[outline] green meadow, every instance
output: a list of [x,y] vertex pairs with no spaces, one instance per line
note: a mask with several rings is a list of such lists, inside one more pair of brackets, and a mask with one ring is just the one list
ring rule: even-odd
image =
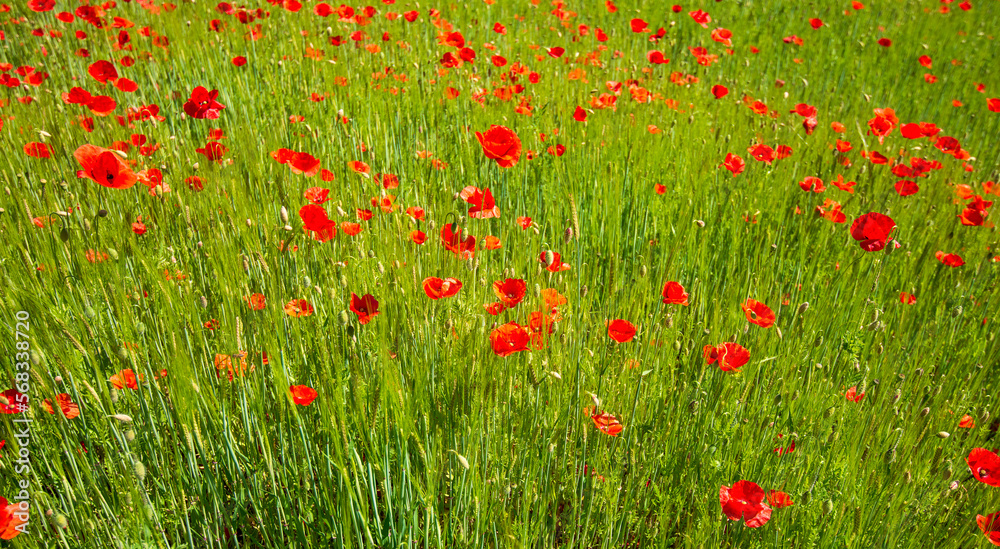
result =
[[984,548],[1000,544],[999,374],[1000,245],[991,202],[1000,199],[1000,3],[917,0],[610,2],[372,0],[368,6],[277,0],[244,5],[211,2],[0,0],[0,317],[0,497],[0,547],[118,548],[547,547]]

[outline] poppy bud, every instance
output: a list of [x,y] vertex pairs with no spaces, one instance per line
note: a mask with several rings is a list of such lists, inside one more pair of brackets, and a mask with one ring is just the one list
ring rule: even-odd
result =
[[124,434],[126,440],[130,442],[134,441],[136,435],[135,431],[130,428],[130,429],[126,430]]
[[950,437],[950,433],[943,431],[939,432],[938,432],[936,436],[943,439]]
[[832,512],[833,508],[833,504],[832,500],[827,499],[829,500],[824,501],[822,505],[822,511],[824,515],[830,514]]
[[375,258],[376,255],[373,249],[370,249],[368,253],[368,257],[371,258]]
[[778,405],[782,402],[782,395],[779,393],[774,396],[773,401],[773,405],[777,406]]
[[573,228],[568,226],[564,232],[564,242],[567,243],[573,238]]
[[385,273],[385,269],[383,264],[381,263],[383,262],[378,262],[377,267],[379,271],[380,274],[384,274]]
[[303,279],[303,282],[306,287],[307,285],[307,287],[312,285],[311,280],[309,276],[305,276]]
[[935,387],[934,394],[934,396],[936,396],[941,393],[942,389],[942,385],[939,384],[939,385]]
[[70,235],[69,231],[67,228],[63,227],[60,231],[59,235],[62,242],[68,242]]
[[818,347],[822,345],[824,340],[822,335],[818,335],[814,342],[814,347]]
[[347,336],[353,338],[354,336],[355,330],[353,326],[354,325],[347,325],[346,328],[346,332]]
[[675,340],[673,346],[675,351],[680,351],[682,345],[680,340]]
[[119,359],[123,361],[127,360],[127,353],[126,348],[122,347],[117,350],[117,355]]
[[60,513],[55,515],[54,522],[56,526],[62,529],[66,529],[68,526],[68,522],[67,517],[63,514]]
[[809,502],[811,497],[811,493],[809,491],[805,491],[799,498],[800,502],[803,505],[807,505]]
[[920,411],[920,415],[921,417],[925,417],[929,414],[930,410],[930,408],[929,407],[925,407]]
[[283,230],[287,231],[291,231],[294,229],[289,225],[284,225]]
[[289,214],[287,208],[284,206],[282,206],[279,212],[279,217],[282,223],[284,224],[288,224],[289,218]]
[[133,471],[135,475],[140,481],[144,480],[146,473],[146,469],[143,463],[136,459],[133,463]]
[[40,353],[36,349],[32,349],[30,353],[30,359],[33,365],[37,366],[40,364],[42,357]]
[[114,260],[118,261],[118,254],[116,250],[112,248],[108,248],[107,251],[108,255]]
[[952,309],[951,313],[952,317],[956,317],[962,314],[964,308],[960,305]]
[[347,326],[349,323],[349,316],[347,311],[346,310],[342,310],[339,315],[339,318],[342,325]]
[[108,215],[108,211],[104,209],[100,209],[98,212],[98,216],[102,218],[107,216]]
[[341,286],[345,288],[349,287],[348,286],[348,281],[346,275],[342,274],[341,273],[339,280]]
[[893,396],[893,402],[897,402],[901,397],[901,389],[897,388]]
[[942,479],[946,481],[952,477],[953,473],[953,468],[950,460],[946,463],[946,467],[942,473]]
[[780,331],[780,327],[776,327],[776,335],[780,338],[778,339],[783,339],[783,335],[781,329]]
[[[85,230],[88,231],[92,230],[92,224],[90,220],[91,219],[85,218],[83,220],[83,225]],[[2,208],[0,208],[0,213],[2,213]]]
[[705,222],[702,220],[696,220],[694,221],[699,227],[703,227],[705,226]]
[[93,319],[96,315],[96,313],[94,309],[89,305],[85,307],[84,311],[84,315],[89,319]]
[[346,217],[347,215],[347,213],[339,206],[337,206],[337,211],[338,215],[342,217]]
[[824,413],[824,417],[825,419],[830,417],[836,411],[836,407],[830,406],[832,407],[827,408]]
[[645,264],[640,267],[640,275],[641,277],[645,277],[647,274],[648,270]]
[[919,376],[923,375],[924,371],[922,368],[919,368],[915,370],[915,374],[918,376]]
[[884,351],[884,348],[882,344],[880,343],[877,348],[877,354],[881,355]]

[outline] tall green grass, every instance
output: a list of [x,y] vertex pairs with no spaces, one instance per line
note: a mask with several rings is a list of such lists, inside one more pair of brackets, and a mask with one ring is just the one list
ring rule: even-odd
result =
[[[140,84],[134,95],[106,89],[123,107],[157,103],[166,121],[125,127],[101,117],[90,135],[73,122],[87,109],[58,99],[73,86],[101,89],[86,73],[91,61],[121,57],[106,39],[119,31],[57,22],[54,11],[37,15],[18,3],[8,15],[28,17],[29,23],[1,27],[0,60],[51,73],[42,87],[5,90],[0,228],[6,356],[14,356],[13,313],[31,313],[32,528],[9,544],[18,547],[901,547],[986,547],[974,516],[1000,510],[1000,492],[972,479],[964,459],[973,447],[996,447],[997,295],[996,228],[960,226],[954,185],[997,180],[999,117],[984,106],[997,92],[997,3],[980,0],[970,12],[937,13],[937,2],[871,2],[857,12],[848,3],[694,2],[675,15],[666,4],[620,2],[614,15],[597,3],[573,5],[573,23],[603,28],[611,36],[597,66],[571,63],[599,46],[590,35],[575,42],[544,2],[453,3],[436,6],[478,53],[475,62],[440,76],[440,47],[423,3],[382,4],[367,31],[382,52],[326,42],[358,27],[270,5],[261,41],[244,40],[245,26],[198,1],[155,15],[130,2],[108,12],[134,21],[132,55],[151,50],[152,58],[118,72]],[[118,192],[75,177],[74,149],[85,143],[106,146],[140,132],[162,148],[142,163],[161,168],[172,192],[151,198],[142,185]],[[487,339],[493,327],[540,309],[542,288],[554,288],[569,299],[546,349],[497,358]],[[718,489],[742,479],[789,493],[794,502],[757,530],[727,520],[719,510]],[[360,235],[321,243],[303,237],[296,213],[312,185],[332,188],[331,218],[354,221],[355,207],[376,211]],[[866,136],[866,121],[881,107],[894,107],[901,122],[933,121],[974,156],[972,173],[922,140]],[[528,118],[490,95],[481,107],[470,94],[501,83],[491,53],[528,65],[542,80],[525,86],[535,111]],[[871,165],[858,150],[899,151],[944,163],[911,198],[897,196],[888,167]],[[869,210],[890,214],[902,247],[890,253],[864,253],[849,236],[850,221]],[[538,157],[504,170],[485,158],[473,132],[508,125]],[[624,90],[615,110],[593,110],[584,125],[571,118],[575,107],[627,78],[680,105],[635,103]],[[464,262],[440,246],[439,229],[453,220],[474,236],[497,235],[504,246]],[[353,159],[400,177],[395,213],[381,213],[369,203],[380,187],[346,168]],[[280,146],[313,154],[337,176],[331,184],[294,174],[268,156]],[[493,281],[522,277],[530,289],[523,305],[496,318],[485,313]],[[751,350],[751,362],[735,374],[705,364],[701,348],[733,340]],[[197,85],[219,90],[225,109],[215,121],[183,118],[182,104]],[[468,185],[492,189],[501,218],[471,220],[455,194]],[[700,6],[734,35],[731,56],[686,14]],[[858,183],[856,192],[804,193],[796,184],[808,175],[832,180],[840,173]],[[205,143],[209,128],[223,128],[231,165],[215,165],[193,151]],[[18,479],[9,455],[14,425],[4,420],[0,494],[12,500]],[[459,278],[465,285],[455,298],[431,302],[419,285],[428,276]],[[778,314],[775,329],[748,325],[739,306],[747,297],[763,301]],[[216,375],[215,356],[245,353],[254,370],[232,381]],[[378,297],[381,313],[362,327],[348,310],[351,292]],[[754,143],[791,145],[794,155],[764,166],[745,152]],[[583,409],[597,404],[625,425],[617,438],[597,431]],[[47,414],[39,404],[65,392],[81,407],[77,419]],[[825,197],[841,201],[849,223],[837,226],[812,214]],[[661,304],[660,291],[667,280],[680,281],[691,295],[689,307]],[[640,327],[635,342],[615,344],[604,323],[618,317]],[[658,46],[629,31],[632,16],[668,30]],[[807,136],[791,109],[799,102],[817,106],[820,125]],[[127,367],[146,377],[136,390],[115,390],[108,378]],[[28,158],[20,150],[44,130],[53,158]],[[572,270],[545,273],[536,258],[548,249],[559,253]],[[292,404],[287,387],[308,384],[320,397],[306,408]],[[854,143],[853,167],[840,166],[830,146],[837,137]],[[746,158],[747,170],[736,178],[718,166],[729,151]],[[281,306],[303,297],[315,306],[313,316],[292,319]],[[740,102],[745,94],[782,113],[776,120],[756,115]],[[720,59],[708,68],[697,65],[687,47],[705,46]],[[961,253],[968,264],[952,270],[933,258],[936,251]],[[643,73],[648,49],[662,49],[671,62]],[[385,21],[383,12],[420,9],[418,22]],[[135,31],[146,25],[171,41],[163,50]],[[243,297],[260,292],[268,298],[265,310],[251,311]],[[428,222],[414,223],[403,211],[409,206],[426,208]],[[183,180],[194,174],[206,180],[203,192],[190,191]],[[449,165],[441,171],[416,154],[424,149]],[[668,78],[675,70],[700,81],[680,87]],[[140,238],[128,228],[140,214],[150,230]],[[63,38],[31,36],[38,27],[63,29]],[[309,45],[325,50],[323,62],[302,58]],[[867,394],[859,404],[842,396],[853,385]],[[408,80],[372,79],[388,67]],[[419,227],[429,239],[418,247],[407,236]],[[223,19],[229,32],[209,32],[208,20]],[[723,100],[708,93],[714,83],[731,89]],[[86,260],[90,249],[110,254],[105,263]],[[956,427],[964,413],[975,417],[975,429]],[[562,158],[544,152],[557,142],[568,147]],[[561,60],[544,55],[552,45],[568,50]],[[781,41],[794,33],[806,40],[801,48]],[[532,216],[535,227],[522,231],[517,216]],[[926,52],[935,62],[927,72],[916,61]],[[773,450],[792,441],[796,452],[779,456]],[[898,302],[903,291],[917,295],[914,306]],[[462,92],[456,101],[443,98],[447,85]],[[496,20],[508,26],[506,37],[490,31]],[[52,223],[37,229],[31,218],[51,216]],[[7,360],[4,380],[14,380],[14,360]],[[587,81],[566,79],[579,65]],[[813,32],[811,16],[828,24]]]

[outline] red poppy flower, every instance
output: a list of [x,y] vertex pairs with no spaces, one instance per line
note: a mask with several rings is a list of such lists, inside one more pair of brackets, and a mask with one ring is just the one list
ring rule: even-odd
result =
[[183,108],[187,115],[197,119],[218,119],[220,110],[227,108],[216,100],[219,94],[218,90],[208,91],[204,86],[198,86],[194,88],[188,101],[184,104]]
[[724,160],[724,167],[728,170],[732,172],[733,176],[739,175],[741,173],[745,170],[745,162],[740,156],[730,153],[728,153]]
[[250,296],[246,297],[245,299],[249,307],[253,310],[263,310],[266,305],[266,299],[264,295],[259,293],[255,293]]
[[824,192],[826,188],[822,179],[814,176],[806,176],[799,184],[800,188],[807,192],[811,191],[816,193],[820,193]]
[[23,151],[27,156],[41,159],[50,158],[51,154],[51,147],[45,143],[35,142],[31,142],[23,145]]
[[208,161],[215,161],[221,164],[222,160],[229,149],[217,141],[208,141],[204,147],[196,149],[196,152],[205,156]]
[[916,296],[905,292],[901,292],[900,297],[900,302],[905,304],[909,304],[911,305],[916,303]]
[[485,249],[489,250],[493,250],[500,249],[502,246],[501,242],[499,238],[491,235],[488,235],[483,238],[483,245]]
[[505,357],[517,352],[528,350],[528,346],[530,342],[530,335],[526,328],[513,321],[500,326],[493,330],[490,335],[490,340],[493,352],[500,357]]
[[311,316],[313,314],[314,310],[313,306],[305,299],[293,299],[284,305],[283,310],[288,316],[297,317]]
[[[9,540],[20,534],[23,527],[28,521],[26,516],[22,511],[19,503],[10,504],[5,498],[0,497],[0,539]],[[32,3],[42,3],[47,2],[54,5],[53,0],[31,0]],[[37,11],[48,11],[46,10],[34,10]]]
[[823,205],[817,205],[815,211],[817,215],[835,223],[842,223],[846,222],[846,215],[841,210],[841,205],[838,203],[830,199],[826,199]]
[[972,473],[977,480],[991,486],[1000,487],[1000,456],[984,448],[974,448],[967,457],[967,463]]
[[965,414],[961,419],[958,425],[959,428],[971,429],[975,427],[975,421],[971,415]]
[[689,12],[689,15],[693,20],[704,28],[708,29],[708,25],[712,20],[709,14],[699,9],[694,11]]
[[857,391],[857,387],[853,386],[846,391],[845,396],[846,399],[856,403],[858,403],[864,398],[865,394],[863,392],[859,394]]
[[453,296],[457,294],[462,287],[462,283],[458,280],[454,278],[449,278],[443,279],[435,277],[429,277],[424,279],[423,284],[423,288],[428,297],[434,300]]
[[994,545],[1000,546],[1000,511],[987,515],[977,515],[977,524],[988,540]]
[[374,296],[370,294],[366,294],[360,297],[352,292],[351,297],[350,310],[357,315],[360,324],[365,325],[369,323],[376,315],[381,314],[378,310],[379,303]]
[[863,215],[858,218],[852,223],[851,230],[851,234],[852,238],[859,242],[862,249],[869,252],[882,250],[885,246],[887,242],[889,234],[897,227],[891,217],[876,212],[872,212]]
[[665,304],[677,304],[685,306],[689,305],[688,301],[689,295],[680,283],[674,281],[670,281],[665,284],[662,292],[663,302]]
[[994,112],[1000,113],[1000,98],[989,98],[987,101],[987,107],[989,111]]
[[493,283],[493,288],[494,292],[500,301],[508,308],[514,308],[524,299],[527,288],[526,282],[521,279],[508,278],[503,281],[497,281]]
[[623,430],[623,427],[617,418],[606,412],[600,412],[591,416],[596,428],[607,435],[616,436]]
[[789,495],[783,492],[774,490],[769,490],[766,495],[768,503],[773,509],[778,509],[790,506],[794,504]]
[[[66,393],[61,393],[56,396],[56,402],[63,414],[68,419],[72,419],[79,416],[79,408],[77,404],[73,402],[71,396]],[[45,399],[42,404],[43,409],[51,414],[55,413],[54,408],[50,399]]]
[[966,264],[963,258],[957,254],[947,253],[941,251],[935,252],[935,257],[942,263],[950,267],[958,267]]
[[488,314],[495,316],[499,315],[501,313],[506,309],[502,303],[498,302],[495,302],[491,304],[485,304],[483,305]]
[[330,190],[328,189],[317,187],[310,187],[304,193],[304,198],[313,204],[320,205],[330,200],[329,194]]
[[735,371],[748,363],[750,357],[750,353],[747,349],[736,343],[730,342],[725,342],[716,347],[708,345],[704,346],[703,351],[703,355],[706,360],[707,365],[711,365],[717,361],[722,371]]
[[477,137],[487,158],[495,160],[500,167],[513,167],[520,158],[522,149],[520,140],[514,132],[505,126],[492,125],[485,133],[476,132]]
[[[137,378],[132,369],[124,369],[113,375],[108,379],[116,389],[122,389],[126,388],[133,389],[138,389]],[[141,374],[138,379],[141,380]]]
[[453,224],[447,223],[442,228],[440,235],[445,248],[454,253],[463,259],[468,259],[473,257],[476,249],[476,237],[469,235],[463,239],[461,235],[462,229],[458,228],[453,231]]
[[305,385],[291,385],[289,389],[294,403],[303,406],[307,406],[313,402],[318,395],[316,390]]
[[28,396],[12,388],[0,393],[0,413],[7,414],[12,414],[21,413],[27,410]]
[[[979,195],[974,195],[970,198],[970,202],[959,216],[961,224],[967,226],[983,226],[985,222],[985,218],[988,214],[988,208],[994,203],[991,201],[986,201]],[[984,189],[988,184],[984,183]]]
[[499,208],[495,205],[495,201],[493,196],[489,189],[485,187],[481,192],[476,186],[467,186],[460,193],[461,198],[471,205],[469,212],[469,217],[480,219],[498,218],[500,214]]
[[103,84],[109,81],[114,81],[119,77],[115,65],[109,61],[103,60],[92,63],[88,68],[88,74],[91,75],[94,79]]
[[765,496],[763,489],[758,485],[750,481],[740,480],[730,487],[724,485],[720,487],[719,496],[720,504],[725,515],[731,520],[737,521],[743,519],[747,527],[754,528],[762,526],[770,519],[772,509],[763,503]]
[[714,85],[711,89],[711,93],[714,95],[716,99],[720,99],[728,94],[729,92],[728,88],[722,85]]
[[369,174],[371,170],[368,164],[360,161],[352,161],[348,163],[348,167],[357,173],[362,174]]
[[774,150],[771,147],[764,144],[759,144],[748,148],[748,151],[756,160],[770,164],[775,158]]
[[771,309],[762,303],[752,299],[747,299],[745,303],[740,306],[745,314],[748,321],[762,327],[767,328],[773,325],[775,321],[775,315]]
[[919,187],[914,181],[906,180],[901,180],[896,183],[894,187],[897,193],[902,197],[910,196],[914,194],[919,191]]
[[539,259],[545,269],[550,272],[558,272],[570,270],[571,266],[567,263],[562,262],[559,252],[541,252]]
[[422,245],[426,240],[426,234],[418,230],[413,230],[409,235],[410,239],[417,245]]
[[326,210],[321,206],[313,204],[308,204],[299,209],[299,215],[303,222],[303,226],[305,230],[314,233],[314,239],[325,242],[333,238],[336,234],[336,223],[328,218]]
[[622,319],[615,319],[607,323],[608,333],[609,337],[618,343],[623,343],[632,341],[636,334],[636,327],[631,323]]
[[311,177],[319,173],[321,162],[310,154],[302,152],[298,152],[293,154],[288,163],[293,173],[298,174],[302,174],[307,177]]
[[83,177],[88,178],[103,186],[115,189],[127,189],[134,185],[138,179],[131,169],[120,156],[110,150],[86,144],[79,147],[74,153],[74,158],[81,164]]

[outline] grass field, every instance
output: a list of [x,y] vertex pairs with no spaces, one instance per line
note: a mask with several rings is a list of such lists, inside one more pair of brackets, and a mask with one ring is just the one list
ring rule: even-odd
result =
[[380,1],[351,7],[286,0],[249,4],[18,0],[0,7],[0,254],[3,312],[0,457],[0,546],[77,548],[584,547],[970,548],[1000,545],[1000,458],[996,458],[1000,244],[990,205],[1000,194],[1000,2],[931,0],[658,2]]

